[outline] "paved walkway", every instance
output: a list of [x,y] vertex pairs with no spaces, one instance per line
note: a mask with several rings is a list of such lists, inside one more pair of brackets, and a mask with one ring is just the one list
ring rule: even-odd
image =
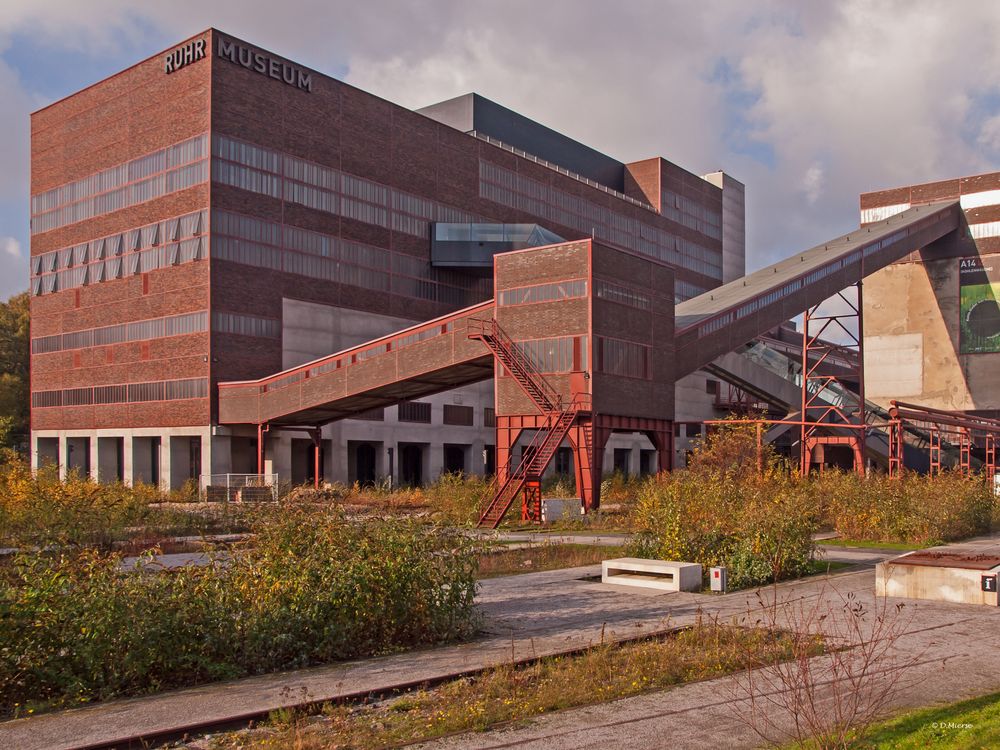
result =
[[[485,580],[477,599],[487,619],[487,636],[475,642],[258,677],[103,704],[0,724],[0,746],[30,750],[52,750],[109,744],[137,735],[158,734],[183,726],[208,725],[227,718],[260,716],[283,706],[362,695],[400,685],[419,684],[491,666],[586,647],[605,639],[625,639],[688,624],[704,613],[725,619],[742,616],[753,603],[752,593],[740,592],[723,596],[630,589],[582,580],[600,573],[596,566]],[[618,747],[634,734],[638,746],[658,747],[669,734],[671,747],[723,747],[743,736],[730,729],[708,744],[672,738],[684,726],[702,725],[707,697],[718,706],[714,720],[727,727],[722,717],[724,703],[706,682],[644,697],[554,715],[515,732],[495,732],[454,741],[456,747],[500,747],[506,744]],[[971,660],[959,674],[964,679],[977,675],[966,690],[955,683],[953,669],[938,675],[935,690],[916,696],[920,701],[955,698],[1000,687],[1000,652],[994,646],[1000,623],[997,610],[921,603],[915,605],[920,632],[929,633],[935,656],[970,657],[975,639],[991,632],[986,655]],[[840,590],[871,598],[874,574],[868,569],[828,577]],[[813,597],[822,595],[824,582],[816,578],[777,586],[782,596]],[[826,548],[827,559],[870,563],[890,555],[886,553]],[[677,721],[676,711],[687,711],[697,718]],[[583,725],[593,726],[594,737],[576,732]]]

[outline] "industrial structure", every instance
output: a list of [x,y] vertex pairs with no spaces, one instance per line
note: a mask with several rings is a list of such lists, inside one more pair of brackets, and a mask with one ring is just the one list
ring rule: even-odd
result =
[[[999,394],[976,357],[1000,350],[1000,319],[986,258],[1000,217],[991,212],[1000,174],[863,196],[861,228],[744,277],[743,186],[721,171],[700,178],[660,158],[624,164],[474,94],[412,112],[211,29],[168,51],[34,114],[32,120],[32,451],[34,465],[48,460],[104,478],[177,486],[186,480],[233,473],[301,480],[421,482],[449,470],[497,475],[482,521],[493,526],[519,499],[524,517],[538,518],[542,472],[573,473],[584,509],[598,506],[602,471],[653,472],[675,465],[680,439],[700,434],[703,422],[727,410],[763,406],[774,414],[761,426],[762,440],[790,439],[806,471],[835,457],[863,471],[872,459],[897,472],[912,453],[937,440],[938,458],[953,449],[961,466],[994,461],[984,441],[953,442],[880,397],[916,394],[942,418],[960,422],[976,411],[976,428],[990,436]],[[963,272],[961,319],[945,323],[967,386],[962,397],[927,399],[936,386],[929,362],[948,355],[916,314],[901,325],[880,312],[924,282],[946,311]],[[784,324],[805,311],[805,325],[797,343]],[[831,313],[820,304],[833,296],[842,303]],[[908,365],[887,367],[883,355]],[[926,337],[916,355],[914,333]]]

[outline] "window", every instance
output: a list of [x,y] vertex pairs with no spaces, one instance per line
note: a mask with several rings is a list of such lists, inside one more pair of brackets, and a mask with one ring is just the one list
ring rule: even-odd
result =
[[605,337],[595,337],[595,370],[606,374],[643,379],[651,379],[650,356],[650,347],[643,344]]
[[445,404],[443,411],[443,424],[448,425],[473,426],[474,411],[474,407],[450,404]]
[[484,411],[483,420],[484,427],[496,427],[496,420],[495,409],[488,407],[484,407]]
[[431,404],[426,402],[410,402],[401,402],[398,406],[398,422],[431,423]]
[[583,279],[538,285],[500,291],[500,304],[508,306],[530,304],[582,297],[587,294],[587,281]]
[[595,297],[643,310],[650,310],[652,306],[650,296],[638,290],[628,288],[600,279],[594,279],[594,293]]
[[207,312],[198,312],[145,320],[37,338],[31,341],[31,354],[38,354],[104,345],[204,332],[207,326]]
[[554,373],[576,371],[581,371],[587,359],[586,347],[587,343],[587,337],[565,337],[559,338],[515,342],[515,345],[527,358],[538,371],[544,373]]

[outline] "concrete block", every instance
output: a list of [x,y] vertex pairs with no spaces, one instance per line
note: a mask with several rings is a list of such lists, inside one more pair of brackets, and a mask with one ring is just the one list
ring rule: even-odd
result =
[[988,570],[904,564],[905,557],[898,561],[890,560],[876,565],[876,595],[991,606],[998,606],[998,595],[996,591],[983,591],[982,580],[984,576],[997,576],[1000,566]]
[[621,558],[602,561],[602,582],[671,591],[700,591],[702,584],[702,565],[693,563],[633,558]]
[[582,501],[578,498],[543,498],[541,502],[541,514],[543,523],[551,522],[559,520],[571,520],[579,517],[583,515]]

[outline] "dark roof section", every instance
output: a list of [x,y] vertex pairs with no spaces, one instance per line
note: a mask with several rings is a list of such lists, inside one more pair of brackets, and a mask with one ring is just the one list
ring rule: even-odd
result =
[[475,93],[470,93],[416,110],[419,113],[463,132],[488,136],[620,192],[624,191],[625,164]]

